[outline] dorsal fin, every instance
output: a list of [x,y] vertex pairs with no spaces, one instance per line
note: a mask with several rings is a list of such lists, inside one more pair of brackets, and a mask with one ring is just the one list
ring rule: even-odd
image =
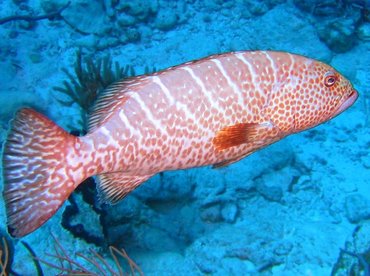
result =
[[114,112],[116,108],[124,103],[130,96],[129,92],[131,87],[143,77],[132,77],[130,78],[126,78],[111,85],[99,94],[96,102],[90,111],[88,122],[88,130],[89,132],[93,131],[107,120]]
[[129,175],[126,173],[119,172],[115,173],[111,173],[101,174],[96,176],[98,183],[99,195],[103,202],[114,204],[123,199],[126,195],[132,191],[142,183],[151,177],[153,175]]

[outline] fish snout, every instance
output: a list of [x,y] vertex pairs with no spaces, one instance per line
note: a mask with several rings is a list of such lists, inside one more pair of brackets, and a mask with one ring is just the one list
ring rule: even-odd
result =
[[332,118],[338,115],[347,109],[354,104],[354,103],[357,99],[359,95],[357,91],[353,88],[352,87],[349,94],[346,98],[340,105],[336,111],[334,113],[331,118]]

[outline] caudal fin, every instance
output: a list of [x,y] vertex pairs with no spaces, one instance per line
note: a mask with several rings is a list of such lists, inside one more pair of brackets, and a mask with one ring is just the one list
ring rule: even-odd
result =
[[3,159],[3,169],[4,189],[3,193],[6,206],[9,233],[15,237],[21,237],[35,230],[43,224],[55,213],[76,187],[83,179],[78,179],[68,170],[68,166],[66,158],[70,151],[75,148],[75,144],[78,138],[69,134],[44,116],[31,109],[23,109],[18,111],[12,122],[11,128],[4,146]]

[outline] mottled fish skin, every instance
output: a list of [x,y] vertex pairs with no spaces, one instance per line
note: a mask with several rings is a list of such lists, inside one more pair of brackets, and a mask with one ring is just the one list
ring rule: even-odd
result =
[[110,88],[99,98],[93,111],[89,126],[89,133],[83,137],[75,137],[68,134],[42,115],[30,109],[24,109],[18,112],[13,122],[5,147],[3,156],[5,189],[4,194],[7,210],[9,231],[14,236],[23,236],[35,230],[51,217],[80,183],[88,177],[96,175],[101,196],[111,202],[116,202],[154,174],[162,171],[210,165],[217,167],[228,165],[286,136],[318,125],[334,117],[354,103],[357,95],[350,82],[328,65],[305,57],[282,52],[262,51],[246,51],[221,54],[176,66],[154,74],[137,77],[117,83]]
[[[312,127],[329,119],[335,110],[353,91],[349,82],[344,79],[337,98],[331,96],[332,92],[324,84],[325,74],[330,74],[339,79],[340,75],[327,65],[299,56],[284,53],[259,51],[231,53],[214,56],[194,62],[190,62],[149,76],[140,77],[128,83],[117,84],[110,108],[104,108],[104,112],[110,115],[93,128],[92,133],[83,138],[86,143],[97,145],[87,149],[94,152],[91,162],[91,167],[98,163],[104,166],[93,173],[103,173],[119,171],[134,175],[153,174],[160,171],[214,164],[237,158],[282,138],[287,135]],[[224,149],[216,147],[214,141],[220,129],[238,124],[253,124],[257,129],[253,139],[246,139],[242,144]]]

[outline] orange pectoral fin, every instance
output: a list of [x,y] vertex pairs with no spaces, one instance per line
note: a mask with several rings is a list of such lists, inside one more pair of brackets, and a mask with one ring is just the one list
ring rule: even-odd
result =
[[229,148],[234,146],[238,146],[244,144],[249,143],[262,146],[270,143],[284,137],[283,133],[277,128],[269,121],[258,123],[241,123],[230,126],[225,127],[219,131],[217,133],[212,142],[217,150],[221,151]]
[[224,150],[231,147],[254,141],[257,139],[257,135],[260,128],[261,127],[259,123],[242,123],[228,126],[218,131],[214,139],[213,138],[213,143],[217,150]]

